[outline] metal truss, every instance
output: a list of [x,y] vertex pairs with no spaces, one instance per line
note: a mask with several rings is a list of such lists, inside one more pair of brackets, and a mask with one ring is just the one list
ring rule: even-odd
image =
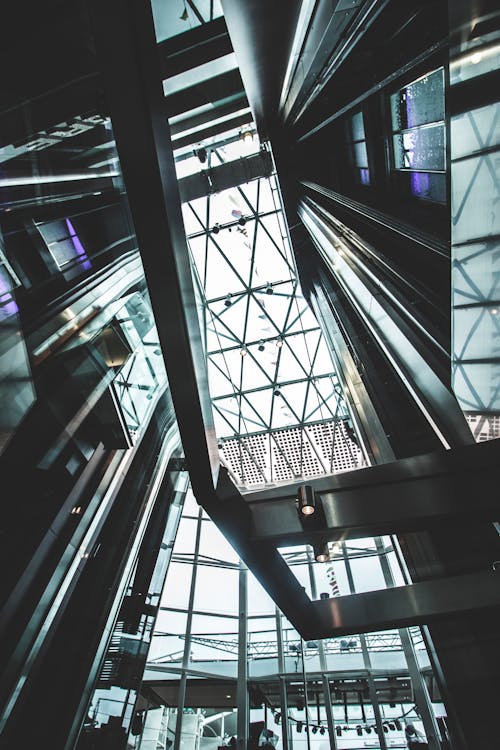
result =
[[[193,272],[201,304],[205,336],[205,348],[215,422],[221,455],[237,485],[246,487],[329,473],[335,470],[354,468],[361,464],[361,452],[353,440],[348,421],[349,416],[337,376],[320,329],[301,292],[281,206],[276,176],[272,175],[184,205],[184,216],[193,262]],[[215,160],[224,164],[224,150],[214,148],[208,154],[208,168]],[[337,454],[342,456],[341,464],[336,460]]]
[[[191,643],[234,655],[237,659],[238,651],[238,640],[237,633],[229,633],[225,639],[205,634],[191,635]],[[384,633],[377,633],[366,635],[366,644],[370,652],[402,652],[402,646],[398,631],[389,631]],[[269,631],[269,639],[255,640],[250,639],[247,645],[247,653],[249,659],[268,658],[277,658],[277,644],[275,631]],[[321,641],[325,654],[362,653],[362,645],[360,639],[355,636],[345,638],[327,639]],[[301,642],[295,638],[288,640],[284,631],[285,640],[284,647],[285,655],[294,656],[301,653]],[[183,650],[177,650],[151,660],[152,664],[172,663],[181,660]],[[304,644],[306,654],[313,656],[318,654],[318,641],[309,641]],[[162,632],[157,632],[154,638],[169,637],[177,637],[182,641],[186,639],[184,635]],[[417,628],[418,643],[423,644],[420,632]],[[265,631],[256,635],[265,636]]]

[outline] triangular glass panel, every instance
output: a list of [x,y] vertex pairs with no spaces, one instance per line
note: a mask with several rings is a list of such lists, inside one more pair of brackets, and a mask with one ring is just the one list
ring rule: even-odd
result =
[[258,388],[262,386],[270,386],[272,383],[274,373],[272,372],[267,373],[261,361],[259,361],[260,367],[255,360],[260,353],[256,349],[256,347],[252,347],[243,359],[242,368],[243,366],[243,377],[242,386],[243,390]]
[[[241,295],[230,298],[232,304],[223,307],[218,316],[214,316],[214,321],[215,327],[218,332],[223,333],[228,337],[234,337],[234,343],[239,344],[243,342],[245,318],[248,299],[248,295]],[[229,345],[221,340],[221,348],[225,348]],[[216,307],[220,310],[221,306],[219,302]],[[212,310],[212,303],[210,307]]]
[[227,258],[211,236],[208,243],[205,293],[208,300],[212,299],[216,297],[224,297],[228,294],[241,292],[245,287],[245,283],[238,275],[234,267],[232,267]]

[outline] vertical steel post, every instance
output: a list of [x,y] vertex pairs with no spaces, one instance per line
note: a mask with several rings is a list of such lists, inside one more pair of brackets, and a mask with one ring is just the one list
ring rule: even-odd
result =
[[187,671],[189,664],[191,645],[191,635],[193,612],[194,599],[196,583],[197,569],[202,523],[203,508],[199,507],[192,572],[186,627],[184,653],[183,652],[182,673],[178,692],[177,711],[174,744],[173,750],[179,750],[182,733],[182,720],[185,703],[187,676]]
[[237,701],[237,750],[246,750],[248,742],[249,722],[248,674],[248,656],[247,652],[248,632],[248,606],[247,583],[247,568],[241,560],[239,566],[239,605],[238,610],[239,614],[238,637],[238,658],[237,689],[236,693]]

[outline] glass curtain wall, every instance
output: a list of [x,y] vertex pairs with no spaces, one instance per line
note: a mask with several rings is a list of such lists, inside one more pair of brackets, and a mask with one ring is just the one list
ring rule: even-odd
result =
[[[163,736],[166,747],[202,749],[233,745],[242,735],[237,712],[247,717],[248,747],[256,747],[265,740],[279,748],[341,749],[406,747],[405,728],[410,723],[425,737],[423,694],[434,717],[444,717],[444,709],[436,689],[420,629],[383,632],[305,642],[277,608],[254,576],[242,568],[234,551],[188,491],[169,569],[142,689],[138,724],[144,729],[128,741],[133,748],[154,748]],[[387,581],[403,582],[397,554],[389,537],[344,542],[331,548],[331,562],[317,564],[309,547],[281,550],[287,562],[312,599],[383,588]]]

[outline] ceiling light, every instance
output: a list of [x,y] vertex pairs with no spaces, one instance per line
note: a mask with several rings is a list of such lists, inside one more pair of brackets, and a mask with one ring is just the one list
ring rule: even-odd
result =
[[323,592],[321,593],[320,594],[320,600],[326,600],[330,598],[330,596],[328,592]]
[[277,387],[272,394],[277,397],[281,396],[281,392]]
[[277,348],[282,348],[284,342],[282,337],[281,336],[276,340],[276,344]]
[[238,219],[238,225],[243,226],[246,224],[246,218],[242,216]]
[[211,230],[212,234],[218,234],[220,231],[220,226],[218,223],[214,225]]
[[321,563],[328,562],[330,559],[328,544],[324,543],[325,544],[314,545],[313,549],[314,551],[314,556],[316,561]]
[[336,731],[337,736],[342,736],[342,728],[339,726],[337,726],[335,731]]
[[205,148],[201,146],[196,152],[196,154],[199,160],[202,164],[206,162],[207,160],[207,152]]
[[299,487],[298,498],[298,509],[301,514],[307,516],[314,514],[316,507],[316,500],[313,488],[309,485],[302,485]]
[[472,54],[470,59],[472,64],[478,64],[482,59],[482,54],[479,52],[475,52],[477,53]]
[[225,299],[224,301],[224,305],[227,307],[230,307],[232,303],[231,296],[231,294],[228,294]]
[[356,731],[358,736],[362,736],[363,731],[361,726],[359,725],[356,726]]
[[323,735],[325,734],[325,728],[326,727],[322,726],[320,728],[320,734]]
[[262,339],[259,343],[258,347],[258,351],[263,352],[265,350],[265,346],[263,341]]
[[338,554],[340,551],[340,544],[336,542],[337,543],[334,543],[332,547],[332,551],[334,554]]
[[267,295],[271,295],[275,292],[271,283],[268,283],[266,287],[265,292]]
[[315,734],[318,732],[318,728],[317,726],[313,726],[312,729],[312,733]]
[[179,18],[183,21],[187,21],[188,19],[188,14],[187,9],[185,6],[184,9],[182,13]]
[[297,726],[296,724],[297,732],[300,733],[302,732],[303,722],[299,721],[297,721]]
[[246,346],[243,346],[240,350],[240,354],[242,357],[246,356],[248,352]]

